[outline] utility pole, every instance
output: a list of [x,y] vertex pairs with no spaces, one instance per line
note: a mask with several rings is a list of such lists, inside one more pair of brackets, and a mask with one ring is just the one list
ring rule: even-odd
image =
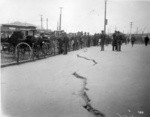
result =
[[107,21],[106,16],[107,4],[107,0],[105,0],[105,5],[104,18],[104,34],[106,34],[106,29]]
[[48,30],[48,17],[46,20],[47,32]]
[[62,8],[64,7],[60,7],[60,19],[59,26],[59,30],[61,30],[61,26],[62,14]]
[[1,40],[1,29],[2,25],[0,23],[0,42]]
[[107,4],[107,0],[105,0],[105,4],[104,17],[104,31],[102,31],[102,35],[104,35],[101,41],[101,51],[104,51],[104,47],[106,35],[106,27],[107,23],[106,14]]
[[138,34],[138,26],[137,29],[136,33]]
[[57,32],[59,29],[59,22],[57,22]]
[[41,31],[43,28],[43,20],[42,15],[40,15],[41,17]]
[[130,40],[131,40],[132,28],[133,22],[130,22]]

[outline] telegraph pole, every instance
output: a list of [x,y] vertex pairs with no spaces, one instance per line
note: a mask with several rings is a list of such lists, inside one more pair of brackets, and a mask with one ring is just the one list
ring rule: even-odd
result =
[[138,26],[137,29],[136,33],[138,34]]
[[57,22],[57,32],[59,29],[59,22]]
[[42,15],[40,15],[41,17],[41,29],[43,29],[43,20]]
[[47,32],[48,30],[48,17],[46,20]]
[[107,7],[106,9],[107,5],[107,0],[105,0],[105,4],[104,17],[104,32],[103,30],[102,35],[104,35],[102,40],[101,41],[101,51],[104,51],[104,47],[106,35],[106,28],[107,22],[106,15],[106,11]]
[[131,40],[132,28],[133,22],[130,22],[130,40]]
[[59,30],[61,30],[61,26],[62,14],[62,8],[64,7],[60,7],[60,19],[59,26]]
[[105,0],[105,5],[104,18],[104,34],[106,34],[106,29],[107,21],[106,16],[107,4],[107,0]]

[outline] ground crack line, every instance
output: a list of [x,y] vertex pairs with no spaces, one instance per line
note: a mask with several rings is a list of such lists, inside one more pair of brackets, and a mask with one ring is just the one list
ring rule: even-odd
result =
[[93,62],[95,63],[92,65],[96,65],[97,63],[94,59],[90,59],[86,57],[81,56],[77,54],[77,57],[81,58],[92,61]]
[[87,80],[87,78],[82,76],[81,76],[75,72],[71,75],[74,75],[76,78],[84,80],[83,81],[83,86],[81,90],[81,94],[80,94],[82,98],[85,102],[85,105],[83,107],[89,112],[98,117],[105,117],[105,115],[103,113],[96,109],[92,107],[91,102],[90,104],[91,101],[89,97],[86,92],[86,91],[90,89],[86,88]]

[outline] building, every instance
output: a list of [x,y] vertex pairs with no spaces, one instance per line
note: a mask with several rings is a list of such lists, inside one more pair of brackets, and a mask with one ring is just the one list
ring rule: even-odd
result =
[[32,33],[35,29],[36,31],[36,26],[33,25],[28,23],[14,22],[13,23],[3,24],[1,26],[1,34],[0,32],[1,38],[4,38],[8,36],[9,35],[10,35],[15,31],[22,31],[26,34],[27,33],[31,33],[28,31],[32,30]]

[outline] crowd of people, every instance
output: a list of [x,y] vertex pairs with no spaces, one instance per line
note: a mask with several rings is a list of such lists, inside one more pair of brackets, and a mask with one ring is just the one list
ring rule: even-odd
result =
[[53,35],[52,37],[51,35],[51,38],[55,44],[56,47],[57,45],[58,54],[67,54],[68,51],[72,51],[84,48],[84,47],[99,46],[100,46],[102,52],[103,50],[104,52],[104,45],[107,45],[112,43],[113,51],[115,50],[117,51],[121,51],[121,45],[123,42],[127,42],[124,40],[126,40],[125,36],[120,32],[118,31],[114,31],[116,32],[112,35],[114,36],[104,34],[104,31],[102,31],[100,35],[100,33],[96,33],[93,35],[88,34],[90,33],[76,33],[69,35],[65,33],[63,33],[58,36],[57,37]]
[[[121,47],[123,43],[128,44],[130,41],[133,48],[134,42],[135,44],[136,39],[135,35],[132,35],[130,39],[128,38],[130,37],[118,31],[116,31],[111,35],[106,35],[103,30],[101,33],[96,33],[93,35],[88,34],[90,33],[85,33],[81,32],[68,34],[64,32],[60,33],[57,36],[54,32],[50,37],[51,42],[52,40],[52,44],[54,47],[54,53],[61,54],[67,54],[68,51],[73,51],[81,49],[85,47],[98,46],[100,46],[102,52],[103,50],[104,52],[104,45],[112,44],[112,51],[121,51]],[[144,38],[145,46],[147,46],[148,45],[149,39],[148,35]],[[41,39],[43,39],[44,35],[41,35]]]
[[115,33],[113,35],[112,48],[113,51],[121,51],[121,46],[123,41],[123,37],[119,31],[115,31]]
[[[136,38],[133,34],[131,37],[131,39],[129,39],[129,36],[127,36],[122,33],[118,31],[116,31],[111,35],[107,36],[109,35],[104,34],[104,31],[102,31],[100,35],[100,33],[93,34],[95,35],[91,35],[88,33],[78,33],[70,35],[66,34],[67,33],[62,33],[62,34],[56,37],[54,35],[53,39],[54,38],[53,40],[57,40],[58,41],[54,41],[56,46],[57,46],[58,52],[58,54],[67,54],[68,51],[72,51],[81,49],[85,47],[98,46],[100,46],[102,52],[103,50],[104,52],[104,45],[111,44],[112,44],[112,51],[121,51],[121,47],[123,43],[128,44],[130,41],[132,46],[133,46],[136,40]],[[145,38],[145,43],[146,47],[149,41],[149,37],[147,35]]]

